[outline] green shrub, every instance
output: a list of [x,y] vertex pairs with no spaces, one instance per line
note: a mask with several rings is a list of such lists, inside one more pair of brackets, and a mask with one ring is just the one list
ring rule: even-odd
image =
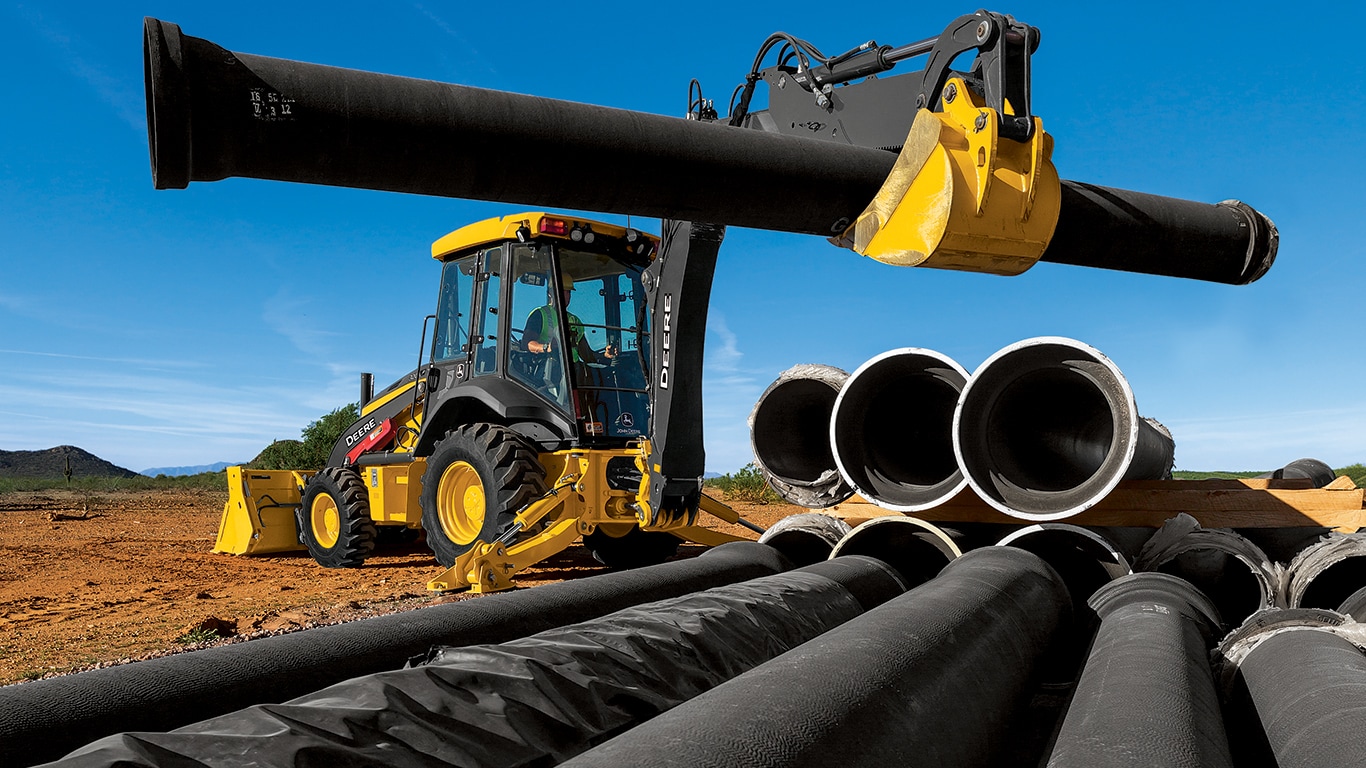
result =
[[777,503],[782,501],[763,478],[762,474],[753,462],[734,473],[709,479],[705,482],[706,486],[718,489],[724,493],[727,500],[760,504]]
[[359,407],[357,403],[351,403],[334,410],[307,425],[301,432],[302,440],[277,440],[263,450],[249,465],[252,469],[273,470],[320,470],[326,465],[334,446],[345,430],[359,418]]

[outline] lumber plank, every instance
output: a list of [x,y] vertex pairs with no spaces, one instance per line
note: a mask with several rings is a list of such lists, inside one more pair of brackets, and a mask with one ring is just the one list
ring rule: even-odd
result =
[[[1329,487],[1316,489],[1301,486],[1302,481],[1252,480],[1152,481],[1125,481],[1094,507],[1064,520],[1076,525],[1160,527],[1167,519],[1183,511],[1195,517],[1203,526],[1213,528],[1328,527],[1351,533],[1366,525],[1366,490],[1338,482]],[[947,502],[915,516],[933,523],[998,523],[1021,525],[1030,521],[1005,515],[986,504],[968,487]],[[830,510],[850,523],[890,513],[857,497]]]

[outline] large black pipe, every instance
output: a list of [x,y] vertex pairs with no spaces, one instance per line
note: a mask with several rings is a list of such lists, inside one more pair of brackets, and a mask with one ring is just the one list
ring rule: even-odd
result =
[[1219,634],[1221,622],[1212,603],[1189,583],[1166,574],[1144,573],[1123,577],[1102,587],[1089,601],[1101,623],[1047,765],[1051,768],[1117,768],[1131,766],[1162,766],[1166,768],[1231,768],[1232,764],[1217,691],[1208,659],[1208,650]]
[[1056,573],[1033,554],[1009,547],[989,547],[964,554],[930,582],[602,744],[563,765],[567,767],[664,766],[763,768],[774,766],[979,766],[999,764],[1009,725],[1020,714],[1036,664],[1070,613],[1068,591]]
[[760,396],[748,420],[755,463],[767,483],[781,497],[791,503],[810,508],[826,508],[845,500],[853,494],[853,488],[842,478],[831,449],[829,433],[834,404],[849,374],[835,367],[816,364],[798,364],[783,372]]
[[1366,587],[1366,534],[1358,533],[1345,535],[1333,533],[1301,551],[1289,564],[1284,584],[1285,606],[1338,610],[1355,592]]
[[1267,632],[1238,664],[1229,715],[1231,731],[1239,733],[1234,746],[1240,765],[1273,765],[1283,768],[1360,765],[1366,752],[1366,728],[1362,728],[1362,713],[1366,711],[1366,658],[1357,646],[1328,627],[1317,628],[1304,621],[1298,626]]
[[1203,529],[1194,518],[1183,513],[1169,520],[1145,544],[1134,566],[1135,570],[1167,573],[1191,583],[1212,601],[1225,622],[1235,627],[1258,611],[1277,604],[1280,579],[1275,565],[1254,543],[1233,531],[1225,529]]
[[[889,152],[696,121],[230,52],[208,41],[182,34],[177,25],[149,18],[145,22],[144,51],[149,137],[154,183],[161,189],[239,176],[690,220],[830,236],[841,232],[875,196],[896,158]],[[1063,181],[1061,217],[1044,261],[1242,284],[1257,279],[1270,265],[1277,251],[1274,225],[1244,204],[1212,205]]]
[[424,608],[414,611],[314,629],[0,688],[0,766],[24,766],[55,758],[83,744],[112,733],[134,730],[162,731],[259,703],[284,701],[352,677],[395,669],[434,646],[501,642],[600,616],[626,607],[784,571],[789,565],[773,548],[749,542],[737,542],[712,549],[697,558]]
[[218,768],[290,768],[307,765],[381,765],[393,768],[470,765],[492,768],[554,764],[846,622],[906,591],[892,568],[872,558],[840,558],[791,571],[618,611],[606,616],[497,645],[436,649],[424,665],[355,678],[282,704],[258,705],[166,733],[128,733],[99,740],[53,766],[159,766],[212,765]]
[[844,480],[866,499],[882,507],[903,512],[919,512],[949,500],[966,485],[953,452],[952,431],[955,405],[969,375],[962,366],[942,353],[922,348],[901,348],[878,355],[855,370],[844,383],[833,406],[829,431],[830,451]]
[[1065,337],[1038,337],[1017,342],[995,353],[974,372],[958,401],[953,428],[953,449],[967,481],[984,501],[1006,514],[1035,521],[1057,520],[1082,512],[1101,500],[1124,479],[1160,479],[1171,474],[1175,445],[1166,430],[1139,415],[1131,387],[1119,368],[1096,348]]

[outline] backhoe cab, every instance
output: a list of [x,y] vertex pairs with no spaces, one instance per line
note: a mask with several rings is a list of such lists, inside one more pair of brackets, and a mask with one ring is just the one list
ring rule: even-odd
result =
[[[674,554],[682,538],[714,545],[733,538],[694,526],[697,504],[733,523],[735,514],[713,500],[693,499],[693,515],[650,515],[651,314],[645,287],[646,271],[659,256],[659,239],[635,229],[542,213],[526,213],[474,223],[435,241],[431,254],[443,264],[436,312],[423,327],[423,360],[414,371],[372,397],[363,378],[361,416],[337,441],[326,468],[318,472],[230,470],[230,493],[215,551],[244,554],[305,548],[324,567],[360,566],[382,537],[423,529],[438,561],[449,569],[429,585],[440,590],[469,586],[477,592],[508,588],[512,574],[569,546],[579,536],[600,561],[620,568],[656,563]],[[434,320],[435,329],[428,346],[426,328]]]

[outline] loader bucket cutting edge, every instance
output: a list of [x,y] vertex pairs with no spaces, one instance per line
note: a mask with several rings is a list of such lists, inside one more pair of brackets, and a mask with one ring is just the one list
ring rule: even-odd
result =
[[292,471],[247,470],[237,465],[227,469],[228,495],[213,552],[224,554],[265,554],[305,549],[299,542],[295,512],[301,502],[301,486],[308,475]]

